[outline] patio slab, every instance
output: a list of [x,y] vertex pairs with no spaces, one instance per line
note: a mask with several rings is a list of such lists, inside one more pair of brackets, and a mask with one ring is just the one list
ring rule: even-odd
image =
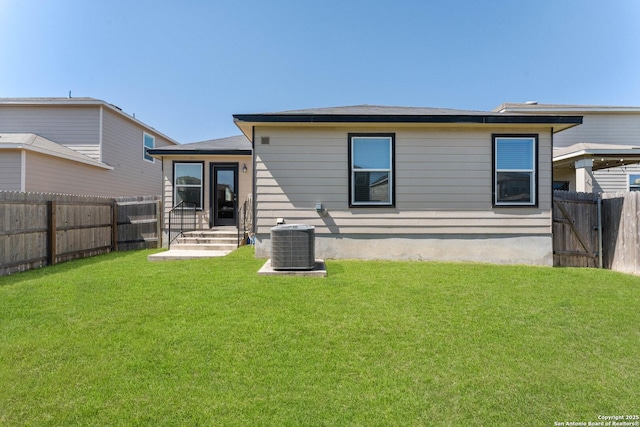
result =
[[315,260],[315,266],[313,270],[274,270],[271,264],[271,259],[268,259],[258,272],[258,275],[263,276],[296,276],[319,277],[326,277],[327,273],[325,264],[324,260],[319,259]]
[[222,251],[216,250],[184,250],[170,249],[170,250],[150,255],[147,257],[148,261],[182,260],[198,258],[204,258],[223,257],[233,251],[229,250]]

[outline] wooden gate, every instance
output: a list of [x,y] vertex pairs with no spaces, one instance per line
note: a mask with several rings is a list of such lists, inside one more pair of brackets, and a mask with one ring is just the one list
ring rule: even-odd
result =
[[599,230],[598,195],[591,193],[579,193],[564,191],[554,191],[553,204],[553,232],[554,266],[569,267],[600,267],[600,254]]

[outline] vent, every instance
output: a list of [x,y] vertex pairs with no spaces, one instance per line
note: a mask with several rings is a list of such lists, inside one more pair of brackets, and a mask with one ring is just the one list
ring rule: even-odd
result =
[[315,227],[301,224],[287,224],[278,226],[271,228],[271,265],[274,270],[312,270],[315,266]]
[[264,145],[269,145],[270,143],[270,138],[268,137],[261,137],[261,144]]

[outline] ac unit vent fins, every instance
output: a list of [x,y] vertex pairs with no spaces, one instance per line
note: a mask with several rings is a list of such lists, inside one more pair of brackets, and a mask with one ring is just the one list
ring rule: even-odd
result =
[[315,266],[315,227],[301,224],[284,224],[271,228],[271,265],[274,270],[312,270]]

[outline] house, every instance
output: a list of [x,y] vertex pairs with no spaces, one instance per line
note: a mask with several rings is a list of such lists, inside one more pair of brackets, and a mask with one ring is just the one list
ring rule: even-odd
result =
[[149,155],[159,160],[162,165],[163,203],[165,210],[165,219],[163,245],[167,246],[169,242],[169,224],[170,212],[175,208],[182,209],[181,202],[195,205],[196,229],[203,230],[219,227],[238,227],[244,230],[250,228],[251,202],[253,166],[252,159],[252,145],[244,135],[152,149],[148,150]]
[[315,226],[315,256],[322,258],[407,259],[472,261],[552,265],[552,146],[557,135],[583,122],[580,115],[487,112],[426,108],[392,107],[363,105],[255,114],[234,114],[234,122],[253,145],[256,257],[270,256],[270,230],[281,218],[289,224],[300,223]]
[[146,149],[175,146],[177,142],[124,112],[117,107],[104,101],[92,98],[0,98],[0,191],[46,192],[115,197],[122,196],[159,195],[162,190],[162,163],[147,154]]
[[506,103],[495,109],[496,112],[519,114],[546,114],[575,115],[583,117],[583,124],[558,134],[553,140],[554,150],[554,188],[566,190],[586,192],[607,192],[636,191],[640,190],[640,119],[640,107],[626,107],[604,106],[543,104],[529,103]]

